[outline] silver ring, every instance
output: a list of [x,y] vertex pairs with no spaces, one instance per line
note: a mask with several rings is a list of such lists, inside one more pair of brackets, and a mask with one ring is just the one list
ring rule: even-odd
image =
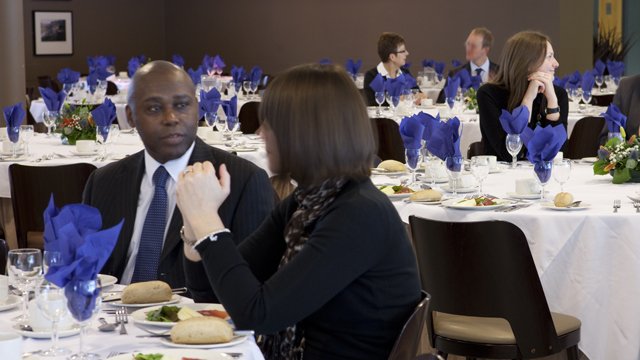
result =
[[193,169],[192,168],[188,168],[184,170],[183,171],[183,175],[187,175],[188,173],[193,172]]

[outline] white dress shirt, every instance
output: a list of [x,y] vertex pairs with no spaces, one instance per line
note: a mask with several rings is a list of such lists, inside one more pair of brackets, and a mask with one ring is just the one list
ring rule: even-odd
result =
[[155,186],[152,179],[154,174],[158,167],[164,166],[170,176],[165,186],[168,200],[166,224],[165,227],[165,238],[176,204],[176,185],[179,174],[187,167],[189,159],[193,151],[195,145],[195,141],[191,146],[181,157],[162,164],[158,162],[145,150],[145,172],[141,182],[135,222],[129,248],[127,252],[127,263],[120,282],[122,284],[130,284],[134,270],[142,231],[148,210],[154,195]]
[[[383,63],[381,61],[377,66],[376,68],[378,72],[379,73],[384,77],[388,78],[390,77],[388,72]],[[398,69],[394,77],[394,78],[398,76],[403,73],[401,69]]]
[[487,58],[485,62],[480,66],[475,65],[473,62],[470,62],[471,72],[471,76],[475,76],[476,74],[476,69],[480,68],[484,71],[481,72],[482,83],[488,82],[488,78],[490,69],[490,60]]

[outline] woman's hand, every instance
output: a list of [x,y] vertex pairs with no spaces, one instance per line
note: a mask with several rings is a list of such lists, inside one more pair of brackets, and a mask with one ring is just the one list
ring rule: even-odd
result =
[[537,93],[543,93],[547,100],[547,107],[554,108],[558,106],[557,98],[554,90],[553,83],[554,75],[549,73],[538,71],[530,74],[528,78],[530,82],[529,87],[527,90],[527,93],[532,86],[533,82],[537,88]]

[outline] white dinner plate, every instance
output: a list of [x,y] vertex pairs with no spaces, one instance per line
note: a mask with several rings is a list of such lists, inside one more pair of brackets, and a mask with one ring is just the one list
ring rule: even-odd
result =
[[205,143],[209,145],[224,145],[225,143],[225,141],[223,140],[205,140]]
[[635,194],[637,195],[627,195],[627,197],[631,200],[636,202],[640,202],[640,194]]
[[548,202],[544,203],[539,204],[542,208],[559,211],[575,211],[584,210],[590,208],[590,204],[581,203],[579,206],[573,207],[556,207],[553,202]]
[[508,167],[507,165],[497,164],[498,165],[494,168],[490,168],[489,173],[490,174],[500,173],[508,169]]
[[9,294],[5,302],[0,302],[0,311],[3,311],[7,310],[12,309],[20,304],[22,299],[18,296],[17,295]]
[[109,358],[111,360],[130,360],[134,359],[134,356],[138,354],[159,354],[163,355],[162,360],[181,360],[184,358],[189,358],[207,360],[229,360],[229,357],[212,351],[193,349],[153,349],[140,352],[138,351],[119,355]]
[[[9,157],[13,156],[13,151],[1,151],[0,154],[1,155],[5,157]],[[16,152],[16,156],[21,157],[19,156],[24,155],[24,151],[23,150],[19,150]]]
[[[166,322],[150,321],[146,319],[146,315],[148,312],[156,310],[162,306],[153,306],[151,307],[143,308],[135,311],[131,314],[131,318],[137,323],[143,325],[150,325],[160,327],[170,328],[174,326],[177,322]],[[220,304],[195,303],[191,304],[179,305],[179,307],[187,307],[197,311],[200,310],[220,310],[225,311],[224,307]]]
[[89,152],[79,152],[75,150],[69,150],[69,153],[77,157],[89,157],[96,156],[98,151],[96,150]]
[[483,211],[496,209],[504,206],[511,203],[509,201],[502,199],[494,199],[494,201],[498,203],[495,205],[479,206],[463,205],[459,203],[465,199],[463,198],[453,198],[455,199],[450,199],[442,202],[442,205],[449,208],[464,210],[468,210]]
[[[421,175],[420,172],[417,176],[417,179],[425,183],[429,184],[433,181],[431,181],[431,177],[423,173]],[[441,177],[435,179],[435,183],[445,183],[449,182],[449,178],[447,177]],[[424,169],[421,171],[424,172]]]
[[410,193],[402,193],[398,194],[393,194],[387,195],[392,201],[399,200],[407,198],[412,194]]
[[235,335],[231,341],[225,343],[207,344],[178,344],[174,343],[168,338],[160,338],[160,343],[166,346],[173,347],[193,349],[203,349],[220,348],[232,346],[239,344],[247,340],[248,336],[246,335]]
[[513,192],[506,192],[507,196],[517,199],[531,200],[540,199],[541,194],[539,193],[525,194],[520,194]]
[[118,279],[119,278],[110,275],[104,274],[98,274],[98,278],[100,279],[102,289],[111,286],[117,283]]
[[382,169],[376,168],[372,168],[370,172],[374,175],[378,175],[395,176],[407,175],[409,173],[406,171],[389,171]]
[[582,163],[592,164],[599,160],[598,159],[597,157],[587,157],[583,158],[579,161]]
[[233,147],[229,148],[230,151],[241,152],[251,152],[256,151],[259,149],[256,147],[251,147],[246,146],[242,147]]
[[[478,190],[478,188],[477,186],[474,186],[470,187],[465,187],[457,188],[456,191],[458,193],[470,193],[474,192]],[[446,191],[447,192],[453,192],[453,188],[448,184],[446,184],[441,186],[442,190]]]
[[407,202],[419,204],[426,205],[437,205],[442,203],[442,201],[440,200],[431,201],[423,200],[411,200],[409,199],[405,201]]
[[121,307],[140,308],[152,306],[158,306],[178,303],[180,301],[181,297],[180,295],[173,294],[171,299],[169,301],[156,303],[138,304],[125,304],[120,300],[107,302],[103,302],[104,304],[113,305],[111,306]]
[[[29,331],[21,330],[18,324],[13,326],[14,330],[23,336],[38,339],[50,339],[52,334],[50,330],[46,331]],[[75,324],[69,329],[63,330],[59,330],[58,333],[59,337],[64,338],[62,337],[67,337],[79,334],[81,328]]]

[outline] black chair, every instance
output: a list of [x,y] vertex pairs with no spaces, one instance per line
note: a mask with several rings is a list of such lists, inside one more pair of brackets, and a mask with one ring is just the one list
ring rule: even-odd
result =
[[409,318],[405,323],[400,333],[388,358],[388,360],[405,360],[414,359],[417,354],[421,340],[424,327],[427,318],[430,296],[426,292],[422,291],[422,298]]
[[0,275],[4,275],[6,272],[6,265],[8,254],[8,247],[7,243],[4,239],[0,239]]
[[106,95],[110,95],[109,96],[118,94],[118,90],[117,86],[114,82],[108,81],[107,80],[107,84]]
[[593,95],[592,98],[591,104],[597,106],[607,106],[612,103],[614,95],[612,94],[607,94],[605,95]]
[[48,75],[37,76],[39,88],[40,87],[47,88],[47,87],[52,89],[53,91],[58,92],[59,92],[61,88],[57,81],[58,80],[53,79]]
[[580,321],[572,316],[550,312],[531,254],[525,235],[516,225],[501,221],[490,221],[470,223],[443,222],[410,216],[409,220],[420,272],[423,289],[432,295],[427,323],[430,344],[443,355],[454,354],[471,358],[516,359],[538,358],[557,353],[566,349],[569,359],[578,360],[578,345],[580,338]]
[[43,212],[49,202],[52,193],[57,207],[72,203],[81,203],[85,184],[90,174],[97,168],[93,164],[79,163],[69,165],[51,166],[30,166],[15,164],[9,165],[9,174],[11,190],[11,197],[15,223],[18,247],[20,248],[33,247],[43,249],[43,243],[42,232],[44,231]]
[[477,141],[479,142],[474,142],[470,144],[467,150],[467,159],[471,159],[474,156],[480,155],[484,155],[485,150],[484,143],[481,141]]
[[592,157],[596,156],[600,145],[600,137],[603,131],[605,121],[603,117],[585,117],[577,121],[567,142],[564,152],[564,157],[572,159],[581,159],[587,157]]
[[240,131],[245,134],[252,134],[256,132],[260,126],[258,116],[260,102],[256,101],[251,101],[244,104],[240,109],[238,116],[240,124]]
[[404,163],[405,161],[404,145],[399,130],[399,125],[394,120],[386,118],[373,118],[371,120],[378,151],[377,154],[382,160],[386,160],[393,159]]

